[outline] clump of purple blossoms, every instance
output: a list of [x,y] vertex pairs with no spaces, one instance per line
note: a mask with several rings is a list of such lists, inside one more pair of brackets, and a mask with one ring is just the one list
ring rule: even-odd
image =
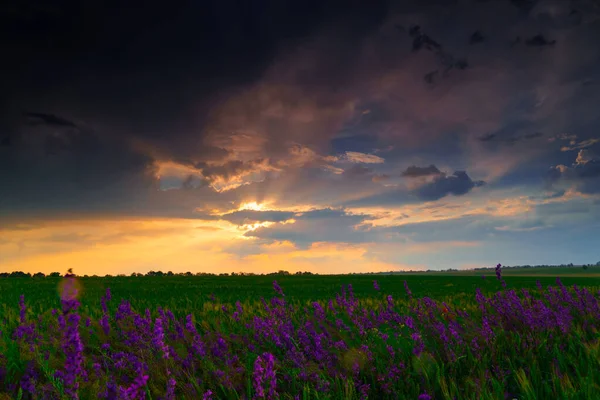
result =
[[[277,398],[276,387],[276,372],[274,368],[275,362],[275,357],[270,353],[266,352],[259,356],[258,356],[254,364],[253,379],[253,384],[256,394],[254,398],[257,399],[266,399],[271,400]],[[268,392],[265,392],[265,386],[268,386]]]
[[375,279],[373,282],[374,289],[377,291],[381,290],[380,289],[380,287],[377,281]]
[[[120,398],[129,399],[145,399],[145,392],[143,389],[146,385],[148,381],[149,377],[144,371],[144,367],[141,363],[137,363],[136,370],[137,374],[133,382],[126,388],[120,387]],[[110,399],[111,397],[107,397]]]

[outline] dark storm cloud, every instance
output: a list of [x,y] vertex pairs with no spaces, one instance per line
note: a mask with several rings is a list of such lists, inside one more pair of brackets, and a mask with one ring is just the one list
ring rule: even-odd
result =
[[41,125],[21,132],[18,144],[12,147],[0,149],[0,181],[3,185],[3,193],[0,197],[0,212],[12,211],[35,212],[42,210],[50,210],[66,212],[81,210],[108,210],[134,204],[138,200],[147,196],[154,184],[152,159],[131,149],[127,144],[116,138],[102,137],[91,131],[64,129],[57,131]]
[[[421,50],[427,50],[433,53],[436,57],[440,66],[444,68],[442,72],[443,76],[446,76],[453,69],[463,70],[467,69],[469,65],[467,59],[457,57],[446,50],[442,45],[427,34],[423,33],[419,25],[413,25],[408,30],[408,34],[412,39],[412,49],[413,53],[419,52]],[[435,70],[424,75],[425,81],[430,84],[434,82],[435,77],[437,76],[439,71]]]
[[522,11],[527,12],[531,11],[536,4],[537,0],[510,0],[511,3]]
[[[483,143],[484,145],[492,148],[496,148],[500,146],[520,146],[525,147],[530,146],[534,143],[539,144],[536,140],[544,139],[544,133],[539,131],[535,131],[536,124],[525,117],[508,122],[501,128],[492,132],[481,135],[477,138],[479,142]],[[525,96],[522,100],[517,103],[516,107],[521,107],[523,111],[535,109],[536,103],[536,99],[531,96]]]
[[478,30],[477,30],[470,36],[469,40],[469,44],[475,44],[483,42],[485,39],[485,38],[482,33]]
[[596,194],[600,193],[600,160],[594,159],[581,164],[574,164],[572,167],[561,165],[551,168],[546,177],[549,188],[553,189],[556,188],[560,189],[565,185],[573,188],[585,194]]
[[556,44],[556,40],[549,40],[543,35],[539,34],[525,40],[525,42],[526,46],[535,47],[537,47],[552,46]]
[[[563,14],[517,4],[527,14],[521,14],[507,2],[410,1],[394,3],[391,12],[383,1],[368,2],[368,6],[312,0],[307,2],[242,5],[221,1],[163,4],[147,2],[141,7],[121,7],[85,2],[41,12],[22,9],[0,16],[0,42],[5,60],[0,105],[7,111],[0,116],[0,182],[10,193],[2,197],[2,210],[80,210],[196,217],[195,208],[227,210],[244,200],[275,199],[283,204],[339,205],[364,198],[394,204],[465,194],[481,183],[464,174],[440,176],[419,189],[392,186],[399,169],[422,160],[467,170],[474,178],[485,177],[486,171],[471,172],[474,163],[494,170],[499,164],[513,162],[514,149],[542,145],[537,132],[556,134],[572,127],[583,141],[589,139],[594,122],[589,104],[596,104],[597,90],[580,82],[596,77],[595,28],[586,13],[577,31],[556,31],[541,19],[563,20]],[[198,176],[168,177],[157,183],[155,161],[173,161],[198,171]],[[338,157],[349,152],[382,156],[386,163],[350,167],[327,160],[326,155]],[[524,45],[511,48],[507,42],[518,34],[527,40],[542,35],[557,42],[543,51]],[[241,187],[217,193],[207,184],[239,178]],[[305,160],[290,150],[295,145],[316,153]],[[471,46],[468,38],[481,29],[486,40]],[[23,110],[31,110],[35,127],[22,120]],[[471,137],[490,131],[486,146]],[[490,153],[499,161],[484,164]],[[518,143],[510,151],[497,146]],[[406,27],[401,34],[394,26],[399,23]],[[546,158],[547,167],[558,163]],[[523,119],[523,128],[513,125]],[[375,151],[390,148],[384,155]]]
[[535,132],[519,136],[513,136],[501,138],[498,133],[492,133],[484,135],[478,138],[480,142],[489,142],[500,143],[508,145],[513,145],[519,142],[526,140],[538,139],[545,135],[541,132]]
[[[154,213],[161,207],[171,206],[164,215],[190,215],[189,205],[211,203],[214,193],[205,188],[179,194],[158,192],[153,161],[158,158],[201,167],[208,180],[223,179],[253,169],[260,160],[240,161],[233,158],[230,150],[207,141],[206,123],[225,99],[237,94],[242,86],[255,83],[283,49],[292,48],[323,29],[333,26],[347,39],[357,40],[380,24],[386,13],[386,1],[374,1],[367,7],[338,7],[337,2],[310,1],[231,6],[221,1],[183,3],[168,5],[151,1],[137,7],[115,7],[98,3],[64,4],[42,12],[20,3],[0,6],[0,16],[0,41],[4,57],[0,103],[7,106],[0,117],[0,182],[3,186],[0,202],[3,212],[57,210],[77,212],[83,210]],[[84,121],[84,128],[72,121]],[[221,195],[224,202],[230,195]]]
[[48,114],[35,112],[28,112],[24,114],[30,119],[30,124],[35,125],[44,124],[50,126],[63,127],[67,127],[76,128],[77,126],[75,123],[66,119],[52,114]]
[[327,25],[337,26],[342,31],[347,28],[348,37],[359,37],[379,24],[386,11],[385,1],[372,1],[368,7],[337,7],[339,2],[276,2],[233,6],[226,1],[188,2],[166,6],[161,2],[152,1],[125,8],[93,2],[66,4],[54,8],[54,12],[48,15],[33,11],[24,5],[14,4],[20,12],[1,14],[0,19],[1,44],[7,73],[3,74],[3,95],[13,97],[6,100],[24,107],[28,104],[46,106],[51,105],[61,113],[68,112],[98,128],[119,129],[121,133],[143,140],[171,158],[205,160],[197,155],[210,144],[205,142],[202,127],[215,107],[224,99],[238,91],[239,86],[255,82],[282,49],[295,46]]
[[465,171],[455,171],[453,175],[442,174],[435,177],[432,182],[426,184],[418,188],[416,191],[417,196],[421,199],[427,201],[432,201],[440,199],[451,194],[457,196],[461,196],[466,194],[476,187],[482,186],[486,183],[482,181],[472,181]]
[[384,206],[419,203],[425,201],[435,201],[450,195],[459,196],[465,195],[477,187],[483,186],[487,183],[480,180],[474,181],[469,177],[465,171],[456,171],[451,175],[439,170],[434,165],[427,167],[421,168],[414,166],[407,168],[408,173],[405,177],[414,178],[422,178],[433,177],[428,181],[423,183],[414,188],[404,187],[404,186],[388,188],[374,195],[368,195],[342,203],[342,205],[349,207],[356,206]]

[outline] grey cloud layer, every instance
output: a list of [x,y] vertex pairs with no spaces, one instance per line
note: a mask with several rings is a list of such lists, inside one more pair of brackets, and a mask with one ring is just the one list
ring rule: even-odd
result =
[[[342,19],[327,14],[300,32],[291,46],[271,46],[282,21],[269,28],[251,21],[259,29],[270,29],[262,56],[236,79],[237,67],[219,76],[218,67],[232,65],[233,55],[205,49],[219,60],[210,66],[160,46],[158,56],[172,55],[173,65],[192,65],[179,75],[160,79],[167,66],[128,59],[127,67],[106,66],[96,81],[61,72],[56,88],[26,84],[21,95],[12,84],[13,116],[3,116],[0,135],[0,183],[3,188],[0,211],[4,215],[57,212],[198,217],[197,209],[233,210],[243,201],[273,199],[280,205],[308,204],[317,206],[364,205],[385,206],[436,200],[449,196],[468,196],[492,176],[495,180],[512,172],[509,186],[525,180],[529,160],[537,156],[548,167],[559,164],[559,147],[595,150],[599,121],[592,106],[600,100],[595,81],[600,75],[597,69],[600,52],[594,42],[600,31],[581,5],[581,21],[574,21],[560,4],[550,14],[544,7],[523,11],[507,2],[487,2],[459,5],[455,2],[438,2],[429,8],[417,1],[397,3],[387,15],[385,5],[375,4],[363,21],[360,9],[350,9]],[[551,181],[557,187],[571,183],[585,193],[598,193],[597,162],[591,161],[553,171]],[[203,183],[183,179],[180,189],[161,191],[154,170],[156,161],[175,161],[198,171]],[[246,174],[244,185],[217,194],[208,184]],[[197,23],[183,13],[178,16],[182,30],[159,29],[149,37],[157,40],[160,32],[176,36]],[[577,133],[577,142],[551,142],[545,139],[567,131]],[[128,50],[151,54],[142,42],[124,43]],[[481,29],[486,40],[475,45],[470,43],[472,33]],[[422,80],[424,74],[441,69],[432,85]],[[455,68],[462,58],[468,59],[468,68]],[[82,63],[86,72],[93,72],[93,63]],[[410,28],[419,25],[419,32],[410,36]],[[335,20],[335,29],[322,22]],[[448,74],[442,72],[450,64],[454,66]],[[520,35],[522,43],[510,45]],[[185,50],[196,46],[186,41]],[[225,35],[225,29],[210,26]],[[25,117],[19,107],[30,111]]]

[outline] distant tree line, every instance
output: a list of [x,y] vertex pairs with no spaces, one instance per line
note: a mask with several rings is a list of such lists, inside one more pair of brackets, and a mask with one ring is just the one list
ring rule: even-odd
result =
[[43,274],[45,273],[38,272],[32,275],[31,273],[27,273],[20,271],[15,271],[8,273],[9,272],[4,272],[0,273],[0,278],[45,278],[46,276],[51,277],[62,277],[61,273],[57,272],[53,272],[47,275]]
[[[179,273],[156,271],[151,270],[145,274],[135,272],[130,274],[131,277],[158,277],[169,276],[167,277],[180,276],[190,277],[194,276],[201,277],[229,276],[233,277],[244,276],[305,276],[318,275],[311,272],[304,271],[300,271],[293,273],[284,270],[263,274],[259,274],[251,272],[212,273],[202,272],[193,273],[191,272]],[[40,272],[33,274],[20,271],[9,272],[4,272],[0,273],[0,278],[43,278],[47,277],[54,278],[58,278],[63,275],[58,272],[53,272],[47,275]],[[503,269],[512,269],[545,268],[560,267],[564,268],[581,267],[585,270],[591,267],[600,267],[600,260],[595,264],[574,265],[573,263],[556,265],[532,265],[510,266],[502,266]],[[457,272],[461,270],[451,268],[443,270],[409,271],[395,271],[368,273],[366,274],[373,275],[406,274],[414,273]],[[481,267],[470,269],[470,271],[481,271],[492,270],[496,267]],[[348,275],[366,275],[363,273],[351,273]],[[117,277],[126,277],[126,274],[118,274]],[[83,275],[84,278],[89,278],[89,275]],[[105,275],[105,277],[111,277],[114,275]],[[98,277],[96,274],[90,277]]]
[[[573,263],[556,265],[532,265],[510,266],[502,266],[503,269],[515,269],[542,268],[549,268],[558,267],[565,268],[582,267],[583,269],[587,269],[593,266],[600,266],[600,261],[595,264],[590,264],[574,265]],[[483,267],[479,268],[474,268],[473,271],[489,270],[493,270],[495,267]]]
[[[145,274],[135,272],[130,274],[131,277],[161,277],[166,276],[170,277],[175,276],[183,276],[187,277],[198,276],[212,277],[219,276],[229,276],[233,277],[240,276],[304,276],[316,275],[310,272],[304,272],[300,271],[293,273],[283,270],[279,270],[281,271],[264,274],[260,274],[249,272],[243,272],[221,273],[219,274],[203,272],[194,273],[190,272],[180,273],[174,273],[171,271],[166,272],[158,271],[150,271]],[[44,277],[58,278],[62,276],[62,274],[58,272],[53,272],[47,275],[40,272],[33,274],[20,271],[9,272],[4,272],[0,273],[0,278],[46,278]],[[126,277],[126,274],[118,274],[117,277]],[[84,279],[89,277],[89,275],[83,275]],[[114,275],[105,275],[105,277],[111,277]],[[99,277],[96,275],[92,275],[91,277]]]

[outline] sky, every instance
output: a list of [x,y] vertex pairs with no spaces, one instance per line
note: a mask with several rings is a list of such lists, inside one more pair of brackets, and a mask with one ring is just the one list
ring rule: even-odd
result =
[[325,0],[140,2],[60,1],[12,1],[0,5],[0,47],[3,54],[0,89],[0,271],[63,272],[72,267],[79,274],[126,274],[156,270],[179,272],[241,272],[306,271],[325,274],[482,267],[529,264],[594,263],[600,260],[600,51],[600,1],[592,0],[460,0],[347,1]]

